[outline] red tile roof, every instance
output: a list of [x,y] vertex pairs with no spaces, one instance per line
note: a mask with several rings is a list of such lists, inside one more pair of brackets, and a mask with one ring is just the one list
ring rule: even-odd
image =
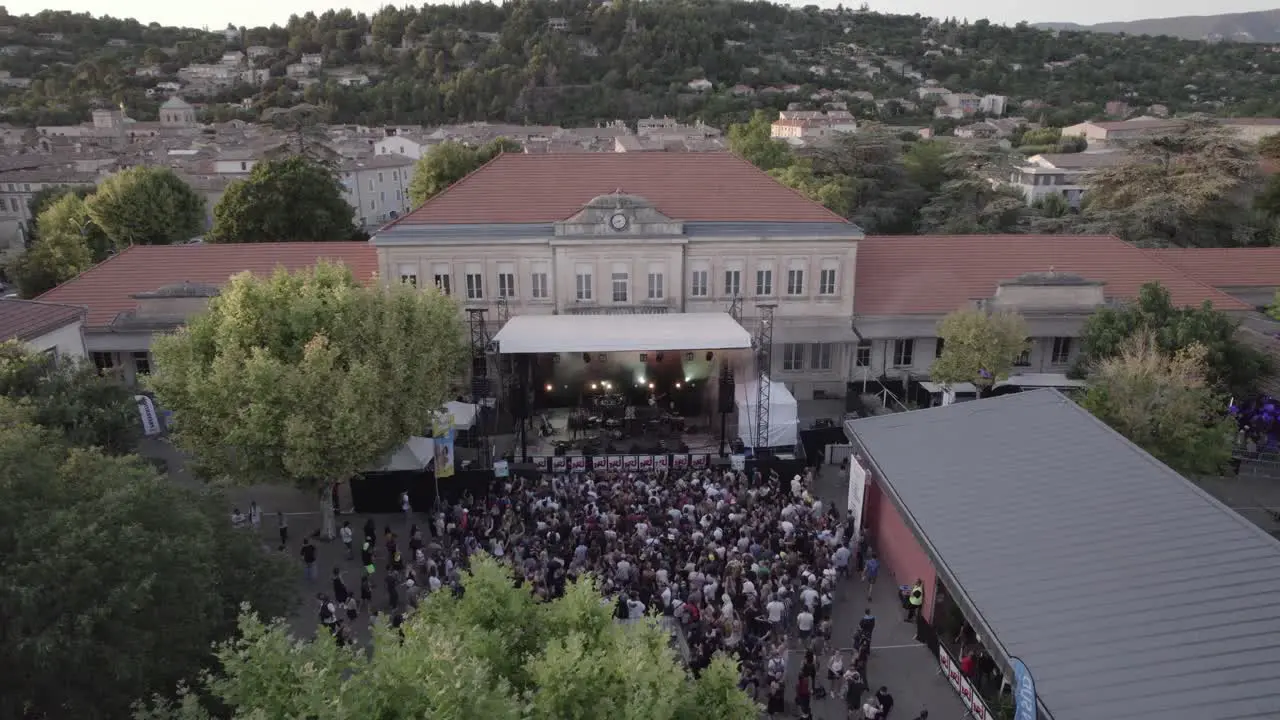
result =
[[664,214],[678,221],[807,222],[848,222],[843,218],[779,183],[743,159],[729,153],[596,153],[588,154],[503,154],[392,224],[396,225],[431,224],[541,223],[568,219],[595,197],[619,191],[645,198]]
[[0,300],[0,342],[11,340],[28,341],[68,325],[82,318],[86,312],[83,308],[74,306],[35,301],[6,298]]
[[1111,236],[1047,236],[997,235],[993,236],[891,236],[869,237],[859,242],[856,259],[855,312],[863,316],[945,314],[979,298],[990,298],[995,294],[998,282],[1013,280],[1025,273],[1055,271],[1105,283],[1104,293],[1110,298],[1133,298],[1144,283],[1161,282],[1178,306],[1197,305],[1208,299],[1219,309],[1237,310],[1250,309],[1247,305],[1197,280],[1148,253]]
[[86,329],[106,329],[121,312],[136,308],[137,302],[131,295],[182,282],[221,285],[234,275],[245,271],[266,275],[281,267],[291,270],[306,268],[323,259],[346,264],[358,280],[369,281],[375,276],[378,267],[376,251],[368,242],[297,242],[286,243],[211,244],[156,246],[133,246],[41,296],[40,300],[84,307],[88,309]]
[[1153,249],[1148,251],[1165,263],[1172,265],[1197,280],[1218,288],[1272,287],[1280,286],[1280,247],[1257,247],[1253,248],[1183,248]]

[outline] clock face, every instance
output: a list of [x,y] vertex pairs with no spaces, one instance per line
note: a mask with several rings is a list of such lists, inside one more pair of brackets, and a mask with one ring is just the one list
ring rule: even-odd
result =
[[629,223],[628,217],[622,213],[616,213],[610,217],[609,222],[610,226],[616,231],[625,230]]

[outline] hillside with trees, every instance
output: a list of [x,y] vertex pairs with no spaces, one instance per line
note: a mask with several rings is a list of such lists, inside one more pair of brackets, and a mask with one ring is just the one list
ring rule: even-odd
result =
[[[153,92],[157,83],[176,80],[178,70],[193,63],[217,63],[225,52],[265,47],[249,64],[270,74],[264,85],[228,87],[203,100],[212,119],[259,118],[264,110],[306,102],[325,107],[331,122],[441,124],[478,120],[569,125],[667,115],[720,125],[747,120],[755,109],[779,108],[822,90],[869,93],[875,98],[905,98],[921,82],[913,73],[957,91],[1006,95],[1016,103],[1031,100],[1039,121],[1059,126],[1101,115],[1104,103],[1121,97],[1134,106],[1159,102],[1174,112],[1280,115],[1280,55],[1261,45],[1041,30],[1024,24],[1013,27],[867,12],[720,0],[615,0],[528,0],[500,5],[477,3],[384,9],[370,16],[345,10],[293,16],[286,25],[215,33],[51,11],[29,16],[0,15],[6,37],[0,67],[31,85],[0,87],[0,100],[12,122],[49,124],[82,121],[92,107],[125,105],[137,120],[153,119],[165,94]],[[305,53],[322,56],[325,70],[307,84],[287,74]],[[330,69],[349,68],[370,78],[367,85],[344,83]],[[919,122],[906,108],[890,105],[891,122]],[[704,78],[713,86],[698,93],[687,85]]]

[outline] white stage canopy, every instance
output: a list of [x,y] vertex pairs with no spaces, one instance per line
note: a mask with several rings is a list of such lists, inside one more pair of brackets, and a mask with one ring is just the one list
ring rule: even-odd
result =
[[451,416],[453,427],[457,429],[467,429],[473,427],[476,421],[477,407],[475,404],[466,403],[455,401],[451,401],[445,404],[445,411]]
[[[770,381],[769,433],[767,448],[792,447],[796,444],[798,436],[797,402],[783,383]],[[756,445],[758,394],[759,382],[756,380],[735,384],[735,400],[738,416],[738,434],[746,446],[752,447]]]
[[520,315],[510,318],[494,338],[501,354],[529,354],[563,352],[596,352],[745,349],[751,346],[751,335],[727,313],[673,313],[669,314],[602,315]]
[[412,436],[401,446],[387,455],[371,472],[391,472],[420,471],[426,468],[434,456],[434,442],[431,438]]

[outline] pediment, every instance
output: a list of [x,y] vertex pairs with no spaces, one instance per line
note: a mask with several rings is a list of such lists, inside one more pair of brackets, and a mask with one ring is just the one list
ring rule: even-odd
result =
[[609,237],[683,235],[683,223],[662,213],[646,198],[618,191],[593,198],[572,216],[555,224],[556,236],[574,236],[595,235]]

